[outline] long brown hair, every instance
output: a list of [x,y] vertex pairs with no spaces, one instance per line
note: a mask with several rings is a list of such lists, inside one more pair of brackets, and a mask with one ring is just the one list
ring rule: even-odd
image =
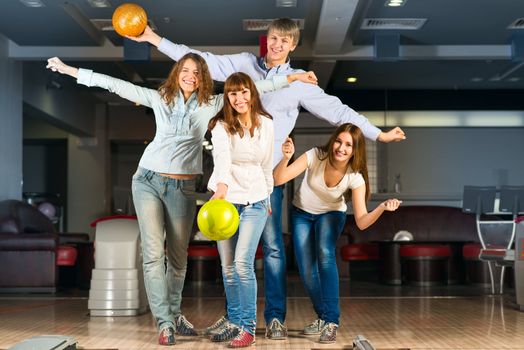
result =
[[241,72],[237,72],[230,75],[225,81],[223,94],[224,102],[223,108],[218,112],[216,116],[211,119],[208,126],[209,130],[213,129],[218,121],[224,122],[226,130],[231,135],[238,133],[242,138],[244,134],[244,130],[241,125],[238,117],[238,113],[232,106],[229,101],[228,94],[231,92],[241,91],[245,88],[249,89],[251,94],[251,98],[249,103],[250,107],[250,115],[253,130],[261,125],[257,115],[261,115],[271,119],[272,119],[271,115],[266,111],[262,105],[258,91],[252,79],[246,74]]
[[[334,165],[334,160],[333,146],[336,140],[341,133],[346,132],[351,135],[353,143],[352,148],[353,152],[351,157],[348,161],[348,165],[351,167],[352,171],[360,173],[364,179],[366,188],[365,201],[369,199],[371,193],[370,192],[367,162],[365,143],[365,139],[361,129],[354,125],[349,123],[347,123],[339,126],[330,137],[327,143],[322,146],[317,146],[318,152],[317,153],[320,160],[328,159],[330,164]],[[352,189],[347,189],[343,196],[347,202],[351,199],[352,193]]]
[[176,97],[177,98],[180,88],[178,81],[178,78],[184,64],[187,60],[191,60],[195,62],[199,75],[198,79],[199,81],[199,85],[197,91],[197,98],[198,104],[208,103],[213,93],[213,82],[206,62],[200,55],[193,53],[188,53],[181,58],[178,62],[174,64],[166,80],[162,83],[158,89],[159,93],[166,103],[167,105],[171,105]]

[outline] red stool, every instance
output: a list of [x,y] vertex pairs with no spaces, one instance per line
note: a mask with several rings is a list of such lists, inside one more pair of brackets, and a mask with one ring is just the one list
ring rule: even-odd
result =
[[216,246],[212,245],[202,245],[190,244],[188,248],[188,260],[186,277],[188,281],[200,283],[201,282],[216,282],[220,277],[220,263],[218,250]]
[[58,247],[56,262],[57,267],[58,266],[73,266],[76,264],[77,258],[78,253],[76,248],[72,246],[67,246],[63,245]]
[[371,277],[377,276],[379,254],[378,245],[371,243],[353,243],[345,245],[340,248],[340,258],[344,261],[348,262],[349,279],[360,280],[367,280]]
[[77,268],[76,264],[78,259],[78,252],[76,247],[65,245],[60,245],[57,250],[56,259],[56,263],[58,270],[58,285],[63,288],[67,288],[78,287],[76,282],[77,280]]
[[407,284],[422,286],[429,286],[447,283],[448,269],[447,264],[451,251],[448,245],[436,244],[409,244],[401,247],[400,252],[403,270],[404,279]]
[[342,246],[340,250],[341,259],[345,261],[355,261],[378,260],[379,256],[378,246],[376,244],[368,243],[353,243]]

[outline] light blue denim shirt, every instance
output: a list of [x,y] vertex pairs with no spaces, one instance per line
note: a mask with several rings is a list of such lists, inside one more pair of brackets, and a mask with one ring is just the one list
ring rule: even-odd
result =
[[[368,119],[341,102],[337,97],[326,94],[321,88],[316,85],[296,81],[291,84],[290,88],[272,92],[261,96],[263,105],[273,118],[275,130],[274,166],[282,159],[281,145],[294,128],[301,106],[317,117],[326,121],[333,125],[340,125],[346,123],[351,123],[359,127],[367,138],[374,140],[378,138],[381,130],[371,124]],[[175,44],[164,38],[160,42],[158,49],[174,60],[178,60],[184,55],[191,52],[201,55],[206,61],[214,80],[223,81],[231,74],[238,71],[246,73],[254,80],[268,79],[277,74],[290,74],[304,71],[291,68],[289,62],[280,65],[269,69],[265,66],[263,59],[249,53],[242,53],[230,55],[215,55],[211,53],[194,50],[184,45]]]
[[[213,95],[208,104],[198,105],[195,92],[185,103],[181,91],[172,105],[167,105],[160,95],[157,90],[147,88],[135,85],[126,81],[84,69],[79,69],[77,83],[89,86],[97,86],[108,90],[126,99],[153,109],[156,123],[156,133],[153,140],[146,148],[139,162],[140,167],[160,173],[179,174],[197,174],[202,173],[202,142],[208,127],[208,122],[222,108],[224,101],[223,95]],[[261,94],[288,86],[287,75],[277,75],[268,80],[256,82],[257,88]]]

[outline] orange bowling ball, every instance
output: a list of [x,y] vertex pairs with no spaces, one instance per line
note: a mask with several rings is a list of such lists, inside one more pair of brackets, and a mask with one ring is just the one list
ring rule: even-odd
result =
[[142,34],[147,24],[147,15],[144,9],[140,6],[136,4],[132,3],[124,3],[115,9],[112,18],[112,23],[114,28],[116,32],[122,36],[138,36]]

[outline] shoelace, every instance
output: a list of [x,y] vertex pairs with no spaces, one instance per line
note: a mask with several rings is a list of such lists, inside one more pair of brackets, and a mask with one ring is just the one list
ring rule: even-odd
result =
[[283,331],[283,326],[277,319],[273,319],[270,324],[270,329],[274,329],[278,331]]
[[182,315],[178,318],[177,322],[179,325],[181,324],[185,326],[187,328],[194,328],[194,326],[185,318],[186,317]]
[[327,331],[327,332],[332,333],[338,328],[334,323],[329,323],[325,326]]
[[316,319],[312,324],[313,327],[318,328],[320,327],[323,321],[320,319]]
[[225,326],[220,332],[215,335],[215,339],[224,339],[228,338],[233,335],[233,333],[237,328],[235,325],[229,322],[225,325]]
[[224,324],[226,320],[227,320],[225,316],[223,316],[212,325],[207,328],[210,329],[214,329],[218,328]]

